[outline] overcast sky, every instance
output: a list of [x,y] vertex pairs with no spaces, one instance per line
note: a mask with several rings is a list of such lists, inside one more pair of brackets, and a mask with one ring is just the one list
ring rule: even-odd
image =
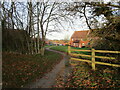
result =
[[[70,39],[71,35],[75,32],[74,31],[89,30],[88,26],[87,25],[84,17],[80,18],[79,19],[79,15],[78,17],[76,16],[77,17],[72,17],[73,21],[72,19],[73,23],[74,24],[69,25],[69,21],[68,23],[66,22],[61,23],[63,24],[64,28],[60,27],[58,28],[61,28],[61,32],[58,32],[48,33],[47,36],[48,39],[52,39],[52,40],[56,39],[60,40],[65,38],[65,36],[69,36]],[[104,21],[104,17],[102,16],[98,18],[96,18],[99,22],[103,22]],[[86,16],[89,17],[90,15],[90,13],[86,12]]]
[[[66,37],[64,36],[69,36],[70,39],[71,35],[75,32],[74,31],[86,30],[90,29],[87,27],[87,25],[84,18],[80,19],[82,20],[78,19],[74,19],[73,22],[74,20],[74,24],[72,25],[65,24],[63,31],[62,29],[61,32],[58,32],[48,33],[47,36],[48,39],[53,39],[51,40],[55,39],[59,39],[57,40],[63,39]],[[65,30],[64,31],[64,29],[65,29]]]
[[[68,22],[64,22],[61,24],[65,27],[63,28],[64,27],[59,27],[61,30],[61,32],[59,32],[47,33],[47,34],[46,38],[49,39],[53,40],[56,39],[60,40],[66,38],[64,37],[69,36],[70,39],[71,35],[75,32],[74,31],[89,30],[88,26],[87,25],[84,17],[83,16],[80,20],[80,18],[75,18],[77,17],[73,18],[75,17],[71,18],[73,19],[74,24],[69,24]],[[104,18],[102,17],[100,17],[98,18],[100,22],[104,21]],[[86,13],[87,17],[90,16],[90,15],[87,11]],[[22,12],[27,10],[22,10],[24,11],[19,11]],[[110,0],[107,1],[109,2]],[[26,13],[25,11],[24,14]],[[27,19],[22,19],[25,20]],[[8,1],[10,0],[6,0]]]
[[[74,31],[89,30],[88,26],[87,25],[84,17],[80,18],[82,19],[78,18],[73,18],[74,24],[70,25],[69,24],[64,22],[64,24],[63,22],[64,30],[62,27],[61,32],[56,33],[58,32],[49,33],[47,34],[47,38],[52,40],[56,39],[60,40],[65,38],[65,36],[69,36],[70,39],[71,35],[75,32]],[[104,16],[102,15],[98,17],[94,17],[99,21],[98,23],[101,28],[102,24],[102,23],[106,22],[106,20]],[[90,15],[89,10],[86,10],[86,15],[87,17],[91,16],[91,13]],[[111,0],[108,0],[108,2],[105,1],[105,3],[107,3]],[[94,29],[93,26],[92,29]],[[90,8],[85,8],[88,9]]]

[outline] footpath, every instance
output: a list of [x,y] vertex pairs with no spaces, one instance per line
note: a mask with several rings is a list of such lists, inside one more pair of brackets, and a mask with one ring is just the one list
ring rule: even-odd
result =
[[43,76],[41,79],[37,80],[36,81],[29,84],[24,87],[25,88],[50,88],[54,87],[57,83],[57,81],[56,81],[58,77],[58,76],[62,78],[62,81],[63,79],[65,83],[67,79],[67,78],[70,74],[71,72],[71,68],[72,70],[71,66],[67,65],[69,58],[65,53],[59,51],[53,50],[49,49],[51,48],[47,48],[45,49],[53,52],[59,53],[63,55],[63,59],[60,61],[60,63],[56,65],[53,69],[54,70],[52,70]]

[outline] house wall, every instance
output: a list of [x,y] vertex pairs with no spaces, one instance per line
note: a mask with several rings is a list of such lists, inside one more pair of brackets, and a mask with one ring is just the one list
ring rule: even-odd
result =
[[79,46],[80,48],[84,46],[87,46],[90,41],[88,40],[86,41],[80,41]]
[[83,47],[82,46],[80,42],[79,44],[79,48]]
[[79,47],[79,43],[73,43],[74,48],[75,47]]
[[72,42],[79,39],[75,38],[71,38],[70,41],[70,45],[75,47],[79,47],[79,43],[74,43]]
[[[92,38],[90,36],[89,38],[90,30],[85,30],[87,31],[75,31],[71,37],[70,41],[70,45],[76,47],[80,47],[81,48],[83,46],[88,46],[88,44]],[[79,43],[77,45],[76,39],[77,40],[79,40]],[[72,43],[75,41],[76,43]],[[83,43],[84,43],[84,44],[83,45]],[[89,44],[89,46],[90,46],[90,45]]]

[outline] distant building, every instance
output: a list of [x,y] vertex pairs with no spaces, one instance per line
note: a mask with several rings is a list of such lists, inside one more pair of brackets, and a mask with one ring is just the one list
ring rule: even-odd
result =
[[50,41],[49,40],[45,40],[45,44],[48,45],[50,44]]
[[86,30],[82,31],[75,31],[71,37],[70,42],[70,46],[82,48],[82,47],[89,46],[90,41],[90,37],[89,39],[88,36],[90,32],[90,30]]
[[59,46],[64,46],[69,44],[67,43],[63,40],[50,40],[50,43],[51,41],[54,45]]

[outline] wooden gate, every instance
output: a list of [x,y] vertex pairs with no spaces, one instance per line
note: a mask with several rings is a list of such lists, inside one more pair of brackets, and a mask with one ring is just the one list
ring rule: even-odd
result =
[[[108,65],[109,66],[120,67],[120,65],[118,64],[114,64],[102,62],[95,61],[95,58],[110,59],[116,60],[116,58],[114,57],[98,56],[95,55],[96,52],[103,53],[115,53],[119,54],[120,52],[120,51],[114,51],[100,50],[96,50],[92,48],[91,50],[81,50],[77,49],[79,50],[75,49],[71,49],[70,45],[69,47],[68,45],[68,54],[72,57],[70,57],[70,63],[72,60],[76,61],[80,61],[87,62],[91,63],[92,69],[95,70],[95,64]],[[91,52],[91,55],[80,54],[72,53],[70,52],[72,51],[80,51],[84,52],[82,51],[87,52]],[[71,56],[80,56],[87,57],[91,57],[91,60],[82,59],[74,58]]]

